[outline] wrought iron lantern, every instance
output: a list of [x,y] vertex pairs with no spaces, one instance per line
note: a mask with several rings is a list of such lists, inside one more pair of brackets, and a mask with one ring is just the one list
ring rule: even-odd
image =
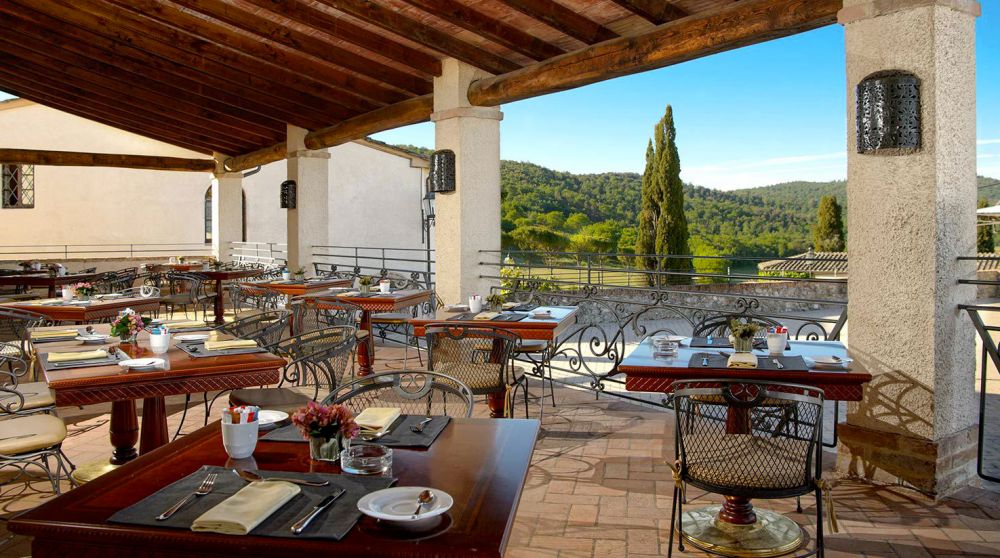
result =
[[434,152],[431,156],[429,176],[429,191],[436,193],[448,193],[456,191],[456,158],[455,153],[451,150],[439,150]]
[[920,80],[912,74],[900,71],[889,71],[872,74],[857,85],[856,99],[857,152],[865,154],[900,155],[912,153],[920,149],[921,144],[920,95]]
[[286,180],[281,183],[280,188],[280,207],[286,209],[295,209],[297,204],[297,191],[296,182],[293,180]]

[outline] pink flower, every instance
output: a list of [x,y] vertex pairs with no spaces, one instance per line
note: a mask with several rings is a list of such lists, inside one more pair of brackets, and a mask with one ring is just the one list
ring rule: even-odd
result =
[[353,414],[347,407],[340,405],[323,406],[311,400],[305,407],[299,409],[292,415],[291,419],[305,438],[316,437],[332,437],[339,431],[345,438],[352,439],[359,434],[360,428],[354,420]]

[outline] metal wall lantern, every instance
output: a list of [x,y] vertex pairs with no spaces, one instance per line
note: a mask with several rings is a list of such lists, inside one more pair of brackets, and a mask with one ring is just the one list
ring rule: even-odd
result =
[[456,191],[456,158],[455,153],[451,150],[437,150],[431,155],[429,175],[429,191],[436,193],[449,193]]
[[281,183],[280,188],[280,207],[286,209],[295,209],[297,204],[296,182],[293,180],[286,180]]
[[921,148],[920,81],[915,75],[900,71],[887,71],[871,74],[858,84],[856,94],[857,152],[865,154],[902,155],[915,152]]

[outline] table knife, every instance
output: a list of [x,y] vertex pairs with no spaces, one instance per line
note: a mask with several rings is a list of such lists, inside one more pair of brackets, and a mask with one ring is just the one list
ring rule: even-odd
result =
[[338,492],[330,495],[326,497],[307,514],[291,526],[291,532],[296,535],[300,534],[307,528],[311,521],[339,498],[346,493],[346,489],[342,489]]

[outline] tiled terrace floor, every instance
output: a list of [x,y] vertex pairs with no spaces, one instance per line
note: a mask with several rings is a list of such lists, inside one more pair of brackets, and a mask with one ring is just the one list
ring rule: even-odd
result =
[[[672,485],[665,459],[673,460],[672,417],[667,413],[605,397],[596,402],[591,394],[567,388],[557,388],[557,408],[546,405],[543,426],[509,545],[508,558],[537,557],[649,557],[666,555]],[[827,536],[828,557],[849,556],[921,557],[928,556],[1000,556],[1000,493],[969,489],[959,497],[938,502],[903,487],[869,485],[841,478],[834,490],[841,533]],[[108,457],[108,408],[98,406],[60,411],[70,424],[71,435],[64,447],[77,465]],[[29,489],[46,490],[47,482],[38,482],[28,488],[22,483],[2,486],[0,512],[7,516],[51,498]],[[811,498],[803,498],[804,514],[794,514],[794,500],[774,501],[766,506],[788,514],[812,533],[815,506]],[[8,537],[0,523],[0,558],[30,555],[30,541],[22,537]],[[402,351],[380,348],[378,352],[382,367],[400,368]],[[688,507],[720,501],[690,489]],[[190,431],[202,424],[203,411],[195,407],[183,430]],[[176,427],[182,398],[170,400],[171,426]],[[486,405],[477,405],[477,416],[486,414]],[[691,551],[676,556],[705,556]],[[531,414],[537,418],[538,405],[532,404]]]

